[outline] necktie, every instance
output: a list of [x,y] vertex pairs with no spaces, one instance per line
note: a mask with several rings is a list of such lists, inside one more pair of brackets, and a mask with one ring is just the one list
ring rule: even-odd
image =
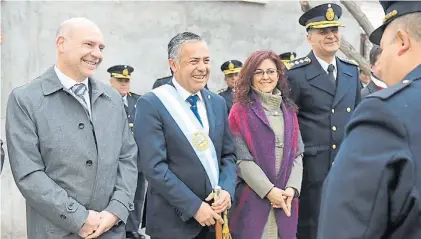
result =
[[79,84],[75,84],[71,89],[76,96],[83,101],[84,105],[85,108],[88,109],[88,106],[84,95],[87,89],[85,84],[81,83],[77,83]]
[[328,67],[328,77],[329,79],[332,83],[335,88],[336,88],[336,81],[334,75],[335,66],[332,64],[331,63]]
[[127,115],[128,113],[128,106],[124,96],[123,95],[122,100],[124,104],[124,107]]
[[187,100],[191,105],[190,109],[191,109],[194,114],[201,125],[203,126],[201,118],[198,112],[197,103],[197,102],[199,98],[196,94],[194,95],[192,95],[187,98]]

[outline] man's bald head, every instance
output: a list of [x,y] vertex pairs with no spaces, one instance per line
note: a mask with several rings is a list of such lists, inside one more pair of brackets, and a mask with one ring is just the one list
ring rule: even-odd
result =
[[93,75],[97,67],[101,62],[103,57],[102,52],[104,48],[103,36],[98,26],[90,20],[85,18],[72,18],[63,22],[58,29],[56,35],[56,43],[58,59],[57,65],[63,73],[77,81],[83,81],[84,79]]
[[62,23],[58,29],[57,28],[56,37],[57,38],[61,36],[66,37],[71,37],[72,32],[76,29],[81,28],[88,27],[94,29],[95,29],[100,32],[99,28],[95,23],[90,20],[86,18],[80,17],[76,17],[78,18],[71,18],[64,21]]

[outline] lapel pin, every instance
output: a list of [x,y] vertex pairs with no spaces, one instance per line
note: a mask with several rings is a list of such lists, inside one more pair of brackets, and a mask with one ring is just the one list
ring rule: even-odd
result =
[[212,98],[210,97],[212,96],[208,95],[208,99]]

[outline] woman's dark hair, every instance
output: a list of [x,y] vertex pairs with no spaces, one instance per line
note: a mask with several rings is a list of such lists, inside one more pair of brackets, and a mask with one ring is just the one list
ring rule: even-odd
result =
[[297,111],[297,106],[290,97],[290,93],[287,80],[286,73],[287,69],[281,61],[279,57],[275,52],[271,51],[266,51],[260,50],[254,52],[248,57],[243,66],[241,70],[239,79],[235,84],[234,98],[234,102],[237,103],[246,104],[250,102],[250,96],[252,92],[251,88],[253,80],[254,72],[264,60],[268,59],[272,60],[275,64],[277,69],[279,78],[276,87],[278,89],[281,91],[282,97],[283,102],[287,108],[292,110]]

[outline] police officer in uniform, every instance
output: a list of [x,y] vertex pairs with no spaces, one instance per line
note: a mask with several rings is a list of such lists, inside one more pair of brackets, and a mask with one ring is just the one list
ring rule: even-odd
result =
[[421,111],[418,102],[421,102],[421,1],[380,1],[385,13],[384,23],[370,35],[370,41],[382,48],[379,60],[380,68],[380,77],[389,87],[367,96],[356,109],[346,129],[346,137],[340,150],[337,155],[335,164],[325,182],[320,214],[319,239],[359,238],[420,239],[421,235],[421,131],[420,123]]
[[227,88],[218,92],[218,94],[224,98],[226,102],[228,111],[228,115],[233,104],[233,94],[234,86],[235,82],[239,79],[239,74],[241,70],[242,66],[242,62],[235,60],[225,61],[221,66],[221,71],[222,71],[224,75],[224,79],[227,85]]
[[285,52],[279,55],[279,56],[281,60],[288,69],[290,67],[289,64],[291,61],[295,60],[295,59],[297,55],[295,52]]
[[[107,72],[109,72],[111,76],[110,81],[111,86],[117,89],[122,97],[128,120],[129,126],[133,133],[134,122],[133,124],[136,111],[136,103],[140,95],[130,92],[130,85],[131,75],[134,70],[133,66],[125,65],[116,65],[108,68]],[[145,179],[143,173],[139,172],[138,177],[137,188],[134,201],[135,210],[131,211],[129,217],[127,221],[126,230],[126,237],[135,239],[144,238],[146,237],[138,233],[139,227],[141,223],[142,217],[142,213],[144,204],[145,192]]]
[[313,48],[306,57],[299,58],[289,63],[288,78],[292,98],[299,107],[298,115],[300,128],[305,148],[303,163],[303,174],[302,189],[300,197],[298,230],[297,239],[316,239],[322,186],[325,178],[334,163],[334,159],[343,139],[345,126],[348,122],[352,113],[360,100],[359,70],[356,64],[336,56],[340,46],[340,36],[339,27],[343,26],[339,19],[342,13],[341,7],[331,2],[314,7],[300,17],[299,23],[306,28],[308,41]]

